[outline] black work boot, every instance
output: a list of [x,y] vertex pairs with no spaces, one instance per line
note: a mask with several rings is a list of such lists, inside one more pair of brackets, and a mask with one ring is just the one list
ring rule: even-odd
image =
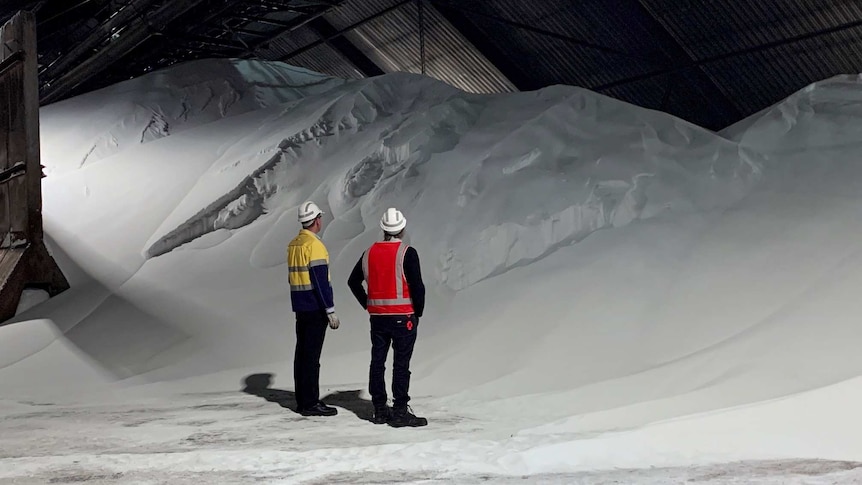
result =
[[393,427],[417,427],[426,426],[428,423],[426,418],[422,417],[418,417],[414,415],[409,407],[405,406],[406,407],[393,408],[392,417],[388,424]]
[[309,408],[299,409],[298,411],[301,415],[306,416],[332,416],[337,415],[337,409],[333,407],[325,405],[323,402],[319,402]]
[[385,405],[381,407],[376,407],[371,421],[375,424],[384,424],[388,423],[391,419],[392,415],[392,409],[388,406]]

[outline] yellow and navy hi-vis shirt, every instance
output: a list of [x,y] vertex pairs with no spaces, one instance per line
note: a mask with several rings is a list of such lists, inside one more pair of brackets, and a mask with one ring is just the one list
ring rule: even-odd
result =
[[292,307],[294,312],[316,311],[334,308],[333,293],[330,280],[328,251],[318,236],[310,231],[303,229],[290,243],[288,247],[287,258]]

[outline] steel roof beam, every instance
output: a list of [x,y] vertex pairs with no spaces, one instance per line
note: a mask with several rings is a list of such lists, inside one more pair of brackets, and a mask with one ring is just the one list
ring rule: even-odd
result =
[[292,22],[288,25],[285,26],[268,38],[255,43],[243,57],[250,57],[257,54],[258,49],[264,45],[284,35],[294,31],[306,25],[310,22],[322,16],[332,7],[328,6],[313,14],[298,17],[296,22]]
[[436,6],[440,14],[484,56],[492,64],[519,90],[524,91],[536,90],[544,86],[541,83],[516,63],[512,61],[511,56],[504,52],[480,30],[476,24],[460,9],[441,4]]
[[269,7],[273,10],[270,11],[289,11],[304,14],[314,13],[322,8],[328,9],[336,5],[328,3],[312,2],[305,2],[301,3],[288,1],[288,3],[275,2],[270,0],[254,0],[246,3],[252,5]]
[[289,22],[275,19],[271,19],[264,17],[254,16],[242,14],[229,14],[229,17],[246,21],[250,23],[254,22],[271,25],[279,27],[288,28],[292,27],[294,24]]
[[233,43],[227,40],[212,37],[174,32],[164,32],[166,33],[159,34],[167,38],[185,43],[197,43],[207,45],[215,46],[236,51],[245,51],[248,47],[240,43]]
[[334,37],[326,42],[348,60],[361,72],[367,77],[371,77],[384,74],[383,70],[350,41],[342,36],[335,36],[337,29],[323,18],[318,18],[309,23],[309,27],[312,29],[322,38],[333,36]]
[[52,21],[65,15],[70,12],[75,10],[90,3],[95,0],[84,0],[77,2],[73,5],[69,6],[63,10],[53,15],[46,19],[39,20],[37,26],[40,27]]
[[348,26],[307,45],[291,52],[277,59],[283,61],[303,53],[354,30],[359,27],[386,14],[416,0],[402,0],[402,1],[375,14]]
[[621,57],[635,59],[639,61],[655,62],[655,60],[642,55],[623,51],[585,40],[576,38],[572,36],[551,31],[506,18],[465,7],[457,3],[446,0],[430,0],[432,4],[440,8],[459,10],[465,14],[484,18],[523,30],[553,38],[585,48]]
[[[673,57],[679,62],[688,66],[694,61],[687,49],[683,46],[645,4],[643,0],[629,0],[632,10],[636,12],[659,38],[660,42],[669,47]],[[743,117],[740,108],[734,103],[730,97],[701,66],[696,66],[695,74],[707,90],[718,94],[714,99],[721,104],[723,109],[727,111],[737,119]],[[668,78],[669,85],[663,105],[669,103],[671,84],[678,84],[678,75],[673,75]]]
[[48,65],[40,75],[45,79],[51,79],[59,73],[66,71],[70,66],[92,51],[106,39],[110,37],[115,31],[124,27],[134,18],[143,16],[155,0],[134,0],[100,25],[86,38],[74,46],[71,50],[61,57]]
[[679,72],[683,70],[706,65],[725,60],[793,44],[807,40],[855,28],[862,27],[862,19],[837,26],[779,40],[752,47],[729,52],[701,59],[693,60],[690,63],[653,71],[591,88],[597,90],[603,90],[663,75]]
[[261,31],[257,31],[243,28],[230,28],[229,31],[243,34],[261,38],[269,38],[270,34],[266,32]]
[[79,85],[95,76],[149,38],[154,34],[153,26],[164,26],[205,0],[171,0],[147,17],[150,22],[138,22],[126,27],[121,34],[94,54],[66,72],[54,81],[45,85],[42,102],[46,104],[60,99]]

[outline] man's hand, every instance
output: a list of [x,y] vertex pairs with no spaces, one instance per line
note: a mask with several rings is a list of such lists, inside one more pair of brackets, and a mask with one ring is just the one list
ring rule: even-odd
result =
[[327,314],[328,317],[329,327],[334,330],[339,328],[340,322],[340,321],[337,315],[333,312]]

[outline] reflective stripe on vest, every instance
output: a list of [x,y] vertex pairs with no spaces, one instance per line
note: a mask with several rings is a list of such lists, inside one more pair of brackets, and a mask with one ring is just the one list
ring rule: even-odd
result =
[[[403,269],[403,262],[406,251],[409,246],[399,241],[383,241],[375,244],[364,253],[362,261],[362,267],[369,292],[369,298],[367,303],[369,314],[410,314],[414,312]],[[391,287],[385,290],[371,287],[370,272],[370,254],[375,247],[384,244],[399,244],[394,259],[394,292],[391,291]],[[381,292],[390,293],[386,296],[394,296],[394,298],[370,298]],[[385,262],[375,262],[375,265],[391,263]]]

